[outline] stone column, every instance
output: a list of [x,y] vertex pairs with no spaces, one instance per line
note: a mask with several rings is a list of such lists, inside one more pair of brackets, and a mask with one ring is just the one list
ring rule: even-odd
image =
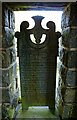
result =
[[62,118],[62,119],[71,118],[76,118],[77,120],[77,1],[76,3],[72,3],[68,4],[68,5],[64,10],[62,16],[61,26],[62,28],[62,38],[60,40],[59,59],[60,57],[60,66],[59,73],[60,73],[58,89],[59,93],[59,113]]
[[[2,48],[2,28],[1,30],[2,22],[2,3],[0,1],[0,48]],[[2,113],[1,109],[2,101],[2,91],[0,91],[0,119],[2,119]],[[2,68],[2,57],[1,54],[2,56],[2,51],[0,51],[0,68]],[[2,86],[1,82],[2,84],[2,71],[0,71],[0,83]]]
[[[15,107],[13,110],[12,108],[13,106],[16,107],[17,101],[17,97],[16,92],[17,94],[16,83],[16,55],[15,44],[14,33],[15,23],[15,19],[13,11],[3,3],[2,8],[2,48],[1,46],[0,51],[2,51],[2,68],[0,68],[0,71],[2,71],[2,85],[0,82],[0,90],[2,90],[2,116],[3,118],[8,117],[10,119],[12,117],[13,117]],[[8,112],[5,112],[6,111]]]

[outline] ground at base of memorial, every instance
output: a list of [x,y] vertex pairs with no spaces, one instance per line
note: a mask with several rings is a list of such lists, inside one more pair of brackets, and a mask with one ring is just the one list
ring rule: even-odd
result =
[[56,120],[60,120],[59,119],[56,115],[52,114],[52,112],[48,109],[50,108],[44,107],[29,107],[28,110],[23,110],[22,112],[22,108],[21,106],[17,116],[15,117],[18,118],[28,118],[26,119],[31,118],[42,118],[44,120],[46,119],[44,118],[48,119],[46,118],[51,118],[47,120],[54,120],[52,119]]

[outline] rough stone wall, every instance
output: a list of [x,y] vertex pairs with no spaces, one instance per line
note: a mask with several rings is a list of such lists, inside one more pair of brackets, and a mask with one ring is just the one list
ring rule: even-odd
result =
[[[0,80],[0,90],[2,90],[2,101],[1,100],[0,103],[2,102],[2,116],[4,120],[4,117],[8,118],[11,117],[9,118],[13,117],[14,111],[15,108],[17,103],[17,98],[18,92],[16,86],[16,57],[15,42],[14,35],[15,21],[15,17],[13,12],[4,5],[6,4],[3,4],[2,7],[2,48],[1,46],[0,51],[2,51],[2,69],[0,66],[0,71],[2,71],[2,84]],[[12,109],[13,107],[14,109]]]
[[[2,25],[2,3],[0,1],[0,17],[1,15],[0,20],[0,27]],[[0,120],[1,120],[2,116],[1,106],[2,104],[1,105],[2,98],[1,100],[2,96],[2,91],[0,91]],[[2,29],[0,28],[0,49],[2,46]],[[1,58],[2,51],[0,51],[0,66],[2,69],[2,56]],[[2,84],[2,71],[0,71],[0,78]]]
[[77,114],[76,116],[77,112],[77,2],[75,3],[70,3],[64,10],[62,16],[62,20],[61,24],[62,30],[62,38],[60,40],[60,44],[59,55],[60,61],[59,74],[60,74],[58,87],[59,107],[59,113],[62,118],[62,119],[71,118],[76,118],[77,120]]

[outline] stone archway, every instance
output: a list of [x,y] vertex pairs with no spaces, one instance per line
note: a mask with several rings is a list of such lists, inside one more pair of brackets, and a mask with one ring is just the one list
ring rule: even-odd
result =
[[[76,42],[77,36],[76,38],[77,30],[77,17],[76,13],[77,9],[77,3],[71,3],[66,7],[67,4],[61,3],[56,3],[56,5],[51,3],[52,4],[48,7],[52,9],[59,8],[64,4],[64,5],[63,9],[65,6],[64,12],[62,18],[62,30],[63,28],[62,38],[60,42],[61,43],[60,54],[61,65],[60,66],[60,77],[58,89],[57,94],[58,92],[58,98],[57,105],[59,109],[59,113],[62,118],[72,118],[70,117],[76,118],[77,102],[76,93],[77,95],[77,83],[76,85],[77,77],[77,73],[76,58]],[[9,22],[11,23],[9,27],[7,26],[10,17],[7,16],[9,16],[8,9],[12,12],[13,10],[18,9],[17,6],[17,4],[13,3],[7,3],[7,7],[3,8],[3,11],[7,11],[5,13],[5,15],[3,15],[3,22],[4,20],[3,30],[6,26],[7,28],[4,30],[8,29],[9,34],[11,31],[11,36],[13,35],[11,30],[8,28],[15,22],[13,21]],[[6,82],[3,83],[6,84],[9,79],[11,80],[13,80],[12,75],[15,73],[11,74],[11,68],[9,72],[9,70],[5,70],[5,72],[2,70],[1,70],[3,74],[3,81],[6,81]],[[8,89],[5,84],[4,86],[1,86],[1,89],[2,91],[7,90],[7,97],[3,99],[5,104],[6,105],[10,105],[10,102],[7,102],[8,99],[7,98],[9,95]],[[8,38],[6,30],[3,35],[3,42],[2,44],[6,46],[6,39],[4,39],[5,33]],[[39,5],[42,3],[38,3],[36,9],[38,8],[38,4]],[[25,6],[26,6],[30,3],[25,3]],[[5,53],[5,59],[6,57],[6,52],[8,52],[7,50]],[[8,62],[6,61],[8,60],[4,59],[5,62]],[[8,79],[7,73],[9,76],[9,78]],[[23,6],[24,3],[22,3],[22,7]],[[23,7],[21,8],[20,6],[20,9],[24,8]],[[2,50],[4,47],[0,49]],[[8,64],[10,65],[9,61],[8,63]],[[5,79],[6,77],[7,79],[7,81]],[[4,98],[4,94],[2,95]],[[48,3],[44,4],[47,5],[47,4]],[[70,39],[70,40],[68,39],[69,37]],[[67,114],[67,115],[64,114],[68,113]],[[70,96],[72,95],[73,97]],[[6,17],[6,21],[5,19]],[[7,47],[9,47],[8,45]],[[4,93],[6,92],[2,92]],[[3,5],[4,7],[4,4]],[[42,7],[43,9],[43,6]],[[74,58],[76,59],[73,59]]]

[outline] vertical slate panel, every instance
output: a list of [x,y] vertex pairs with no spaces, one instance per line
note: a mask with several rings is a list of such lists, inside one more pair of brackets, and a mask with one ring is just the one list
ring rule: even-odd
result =
[[[15,36],[18,38],[18,50],[20,69],[20,76],[21,88],[22,104],[23,110],[24,108],[27,109],[28,107],[29,106],[48,106],[52,109],[54,110],[55,102],[55,92],[56,74],[56,61],[58,50],[58,38],[60,37],[60,33],[59,32],[55,33],[55,25],[53,22],[49,22],[47,23],[47,27],[49,27],[49,30],[46,30],[41,27],[41,20],[44,18],[41,16],[33,16],[35,17],[31,17],[35,20],[35,26],[34,28],[30,30],[26,29],[28,26],[28,22],[25,21],[21,23],[20,29],[20,33],[16,32]],[[41,42],[40,40],[42,36],[43,33],[46,34],[46,39],[43,43],[39,43]],[[30,39],[30,34],[34,34],[36,40],[34,44]]]

